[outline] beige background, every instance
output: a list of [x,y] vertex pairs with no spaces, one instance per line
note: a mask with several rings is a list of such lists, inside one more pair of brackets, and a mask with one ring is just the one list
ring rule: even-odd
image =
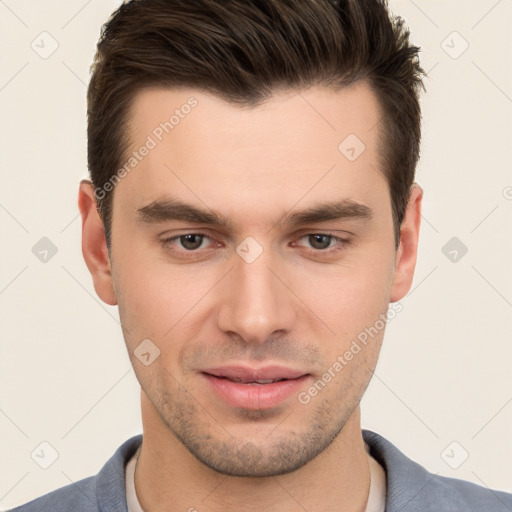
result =
[[[391,9],[405,17],[412,30],[413,40],[423,48],[422,64],[430,74],[424,99],[424,141],[417,179],[425,192],[419,259],[412,291],[402,302],[404,309],[387,328],[382,355],[374,378],[363,401],[363,426],[383,434],[409,456],[434,473],[470,480],[481,485],[512,491],[512,387],[510,378],[512,302],[512,178],[511,166],[512,118],[512,0],[394,0]],[[2,243],[0,275],[1,346],[0,369],[0,510],[12,507],[97,472],[123,441],[140,431],[139,388],[125,350],[116,308],[106,306],[97,298],[81,254],[77,194],[79,180],[86,176],[86,137],[85,96],[89,69],[101,25],[119,2],[110,0],[0,0],[2,63],[0,70],[1,152],[0,214]],[[60,454],[48,469],[39,468],[30,455],[45,440]],[[41,237],[48,237],[59,251],[44,264],[31,251]],[[468,247],[468,253],[454,263],[441,250],[453,236]],[[59,48],[44,60],[31,47],[32,41],[42,46],[48,51],[55,39]],[[457,470],[449,467],[461,459],[466,450],[470,456]]]

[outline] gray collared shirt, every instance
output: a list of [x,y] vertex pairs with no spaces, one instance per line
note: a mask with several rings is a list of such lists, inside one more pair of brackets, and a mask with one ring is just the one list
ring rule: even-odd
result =
[[[387,487],[386,492],[386,512],[512,512],[512,494],[494,490],[465,481],[433,474],[406,456],[390,442],[378,434],[368,430],[362,430],[364,441],[370,446],[370,455],[378,461],[386,472]],[[125,477],[125,467],[142,442],[142,435],[137,435],[123,443],[96,476],[86,478],[75,483],[49,493],[26,504],[11,510],[11,512],[127,512]]]

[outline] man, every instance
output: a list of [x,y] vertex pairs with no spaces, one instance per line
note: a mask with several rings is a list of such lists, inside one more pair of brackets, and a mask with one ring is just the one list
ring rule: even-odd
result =
[[[512,495],[429,473],[378,434],[361,429],[359,404],[376,366],[390,307],[395,308],[411,287],[417,252],[423,190],[414,181],[420,138],[419,94],[424,74],[401,18],[391,18],[383,1],[273,0],[136,0],[123,4],[108,21],[99,43],[88,93],[90,181],[80,183],[79,200],[83,228],[82,249],[98,295],[106,304],[118,305],[127,349],[141,387],[143,434],[125,442],[97,475],[42,497],[15,511],[293,511],[511,511]],[[370,328],[376,333],[370,338],[363,335]]]

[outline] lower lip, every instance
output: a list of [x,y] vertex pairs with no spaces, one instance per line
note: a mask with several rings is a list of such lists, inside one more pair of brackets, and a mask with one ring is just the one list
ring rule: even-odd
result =
[[232,406],[252,410],[258,410],[271,408],[277,406],[287,398],[295,393],[295,396],[309,379],[309,374],[296,379],[292,379],[266,384],[247,384],[238,382],[234,382],[224,378],[219,378],[209,374],[202,373],[213,389],[226,403]]

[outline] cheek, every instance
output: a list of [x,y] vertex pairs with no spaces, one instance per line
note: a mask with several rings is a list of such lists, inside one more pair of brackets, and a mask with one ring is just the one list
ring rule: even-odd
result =
[[393,261],[391,257],[383,258],[376,257],[377,251],[365,257],[363,254],[348,258],[336,265],[324,266],[314,266],[303,269],[301,290],[298,294],[309,307],[327,324],[339,335],[351,335],[356,331],[374,323],[377,318],[388,309],[393,271]]
[[146,338],[157,340],[163,339],[165,334],[173,327],[182,312],[183,296],[175,291],[172,286],[163,279],[153,279],[152,276],[139,275],[135,276],[136,269],[122,277],[123,286],[122,300],[118,300],[120,315],[123,326],[130,331],[131,337]]
[[[157,344],[166,346],[171,338],[181,331],[189,318],[196,318],[198,313],[202,311],[200,301],[214,285],[218,278],[218,273],[212,269],[170,264],[161,254],[147,247],[140,247],[119,258],[113,258],[113,276],[122,324],[129,332],[129,337],[133,345],[140,339],[154,339]],[[117,253],[121,253],[120,246]]]
[[[166,279],[161,277],[158,266],[149,261],[142,251],[135,250],[129,253],[124,252],[120,258],[113,254],[112,272],[121,321],[125,330],[125,337],[129,331],[129,337],[135,344],[139,338],[156,338],[158,333],[162,332],[163,328],[160,324],[169,323],[172,318],[166,318],[173,305],[168,302],[172,296],[171,289],[166,283]],[[121,253],[123,247],[117,246],[117,252]]]

